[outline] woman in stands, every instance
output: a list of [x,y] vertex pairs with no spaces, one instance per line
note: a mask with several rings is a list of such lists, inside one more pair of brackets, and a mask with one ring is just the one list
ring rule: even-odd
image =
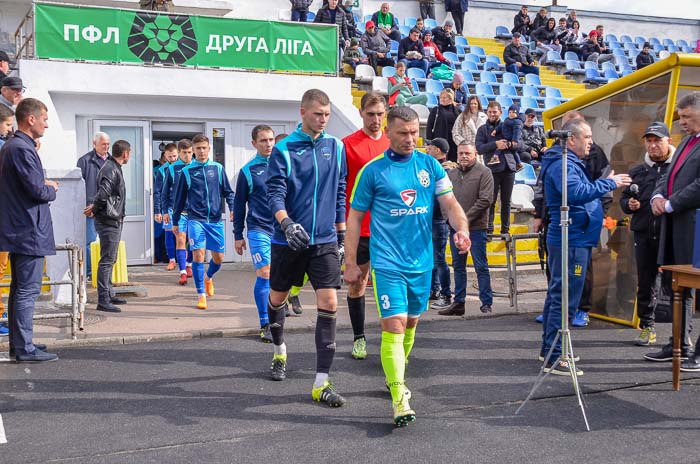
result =
[[468,99],[463,112],[457,117],[452,130],[452,139],[456,146],[464,142],[471,144],[475,144],[476,135],[478,128],[485,124],[487,119],[486,115],[483,111],[479,97],[473,96]]
[[578,57],[579,61],[583,61],[581,50],[581,46],[585,43],[587,39],[587,35],[580,30],[580,25],[578,21],[574,20],[565,41],[563,45],[562,55],[569,51],[575,52]]
[[549,18],[545,25],[532,32],[531,36],[531,40],[535,40],[537,49],[541,54],[538,64],[543,65],[547,63],[547,51],[554,51],[559,55],[561,52],[561,46],[555,32],[556,22],[554,18]]
[[426,133],[426,138],[430,140],[438,137],[446,139],[449,145],[449,151],[447,155],[448,160],[456,162],[457,154],[457,147],[452,138],[452,130],[456,120],[460,113],[459,109],[455,103],[454,98],[454,93],[452,89],[445,89],[440,93],[439,100],[439,104],[431,109],[427,122]]

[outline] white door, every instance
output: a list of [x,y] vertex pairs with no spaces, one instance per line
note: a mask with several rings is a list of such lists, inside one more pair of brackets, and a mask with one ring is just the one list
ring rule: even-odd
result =
[[112,144],[118,140],[124,140],[130,143],[132,149],[130,161],[123,168],[126,186],[126,215],[121,239],[126,243],[127,265],[138,265],[151,264],[153,251],[152,224],[152,165],[150,135],[150,121],[100,120],[92,120],[92,133],[99,131],[109,134]]

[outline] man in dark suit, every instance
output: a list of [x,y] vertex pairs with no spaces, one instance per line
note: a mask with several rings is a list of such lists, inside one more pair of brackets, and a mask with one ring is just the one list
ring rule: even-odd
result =
[[[677,108],[681,128],[690,135],[682,141],[674,154],[671,164],[657,183],[651,202],[653,215],[661,216],[661,226],[659,252],[659,263],[664,265],[671,264],[690,264],[693,256],[693,239],[695,231],[696,209],[700,207],[700,92],[693,92],[678,100]],[[681,356],[688,359],[682,363],[681,370],[692,372],[700,371],[700,350],[696,349],[695,354],[690,353],[690,335],[692,316],[692,291],[686,290],[683,295],[683,303],[684,307],[682,325],[684,331],[681,346]],[[672,344],[668,343],[659,352],[649,353],[643,357],[650,361],[672,361]]]
[[40,294],[45,255],[55,255],[55,243],[49,202],[55,200],[59,183],[45,179],[42,164],[36,149],[36,144],[48,126],[47,107],[39,100],[27,97],[18,104],[15,114],[18,127],[14,137],[5,144],[0,152],[0,250],[8,251],[11,265],[11,284],[8,302],[8,311],[10,346],[10,356],[14,355],[16,362],[44,362],[57,360],[59,356],[43,351],[45,346],[33,344],[33,318],[35,303]]

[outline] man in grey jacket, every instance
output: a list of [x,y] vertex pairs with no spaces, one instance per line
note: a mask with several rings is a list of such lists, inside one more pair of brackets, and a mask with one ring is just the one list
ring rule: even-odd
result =
[[375,69],[375,73],[378,73],[378,66],[395,66],[396,63],[394,59],[390,57],[390,51],[391,39],[381,30],[377,29],[375,23],[371,20],[366,22],[365,28],[365,32],[360,39],[360,45],[364,53],[369,58],[369,64]]
[[[463,141],[458,147],[457,156],[458,168],[448,171],[448,176],[453,184],[453,192],[458,202],[466,213],[469,225],[469,234],[472,245],[470,250],[477,275],[481,305],[480,309],[483,314],[492,312],[493,297],[486,251],[489,208],[492,200],[494,184],[491,170],[483,164],[477,163],[477,152],[474,145]],[[466,264],[467,254],[452,253],[452,261],[455,277],[455,291],[453,304],[448,308],[437,313],[441,315],[452,316],[464,316],[467,281]],[[451,250],[456,250],[453,240],[454,231],[450,231],[450,241]]]

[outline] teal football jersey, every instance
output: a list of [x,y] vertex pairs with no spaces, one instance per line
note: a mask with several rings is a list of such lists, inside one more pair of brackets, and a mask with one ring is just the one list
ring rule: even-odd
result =
[[433,157],[415,150],[408,161],[392,161],[387,152],[375,158],[364,166],[358,175],[350,200],[351,207],[359,211],[370,211],[371,215],[370,259],[373,268],[397,270],[407,272],[424,272],[433,269],[432,228],[432,221],[435,196],[443,195],[452,191],[452,185],[443,168]]

